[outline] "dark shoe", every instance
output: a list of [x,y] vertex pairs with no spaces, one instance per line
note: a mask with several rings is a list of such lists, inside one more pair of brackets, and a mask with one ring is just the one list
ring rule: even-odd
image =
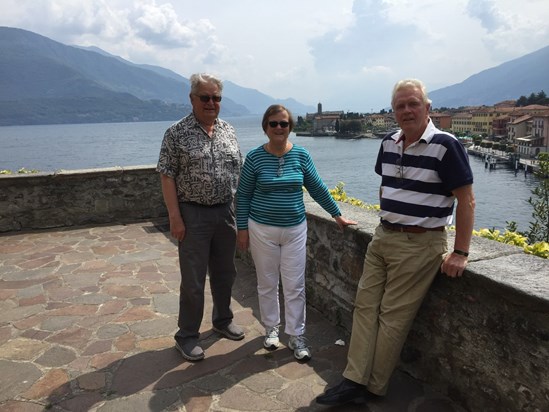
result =
[[176,336],[175,348],[180,352],[184,359],[194,362],[204,359],[204,351],[195,341],[191,341],[184,343],[182,339]]
[[357,404],[366,402],[368,393],[365,386],[345,378],[341,383],[334,387],[325,391],[326,392],[316,398],[316,403],[324,405],[343,405],[349,403],[353,403]]
[[242,340],[245,336],[243,329],[231,322],[230,324],[223,328],[219,328],[213,327],[213,330],[221,334],[227,338],[235,341]]

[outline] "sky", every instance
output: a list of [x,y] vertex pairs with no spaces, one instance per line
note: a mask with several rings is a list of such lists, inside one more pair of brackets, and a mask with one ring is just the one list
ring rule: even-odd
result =
[[549,0],[276,0],[0,0],[0,25],[29,30],[68,45],[95,46],[135,63],[162,66],[188,78],[194,72],[208,72],[247,88],[255,89],[276,99],[293,98],[304,104],[315,106],[320,102],[325,110],[338,110],[367,113],[389,107],[393,84],[404,78],[420,78],[430,91],[462,82],[470,76],[540,49],[549,45]]

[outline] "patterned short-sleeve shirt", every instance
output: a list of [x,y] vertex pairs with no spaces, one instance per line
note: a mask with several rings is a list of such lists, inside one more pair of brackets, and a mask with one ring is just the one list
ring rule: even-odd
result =
[[235,130],[229,123],[217,118],[211,138],[200,125],[193,113],[187,116],[167,129],[162,142],[159,159],[156,170],[176,180],[177,194],[180,202],[193,202],[205,205],[213,205],[232,201],[237,187],[242,161],[242,157],[237,140]]

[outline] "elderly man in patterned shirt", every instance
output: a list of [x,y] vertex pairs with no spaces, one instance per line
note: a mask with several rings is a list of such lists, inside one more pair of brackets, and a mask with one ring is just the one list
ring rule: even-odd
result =
[[178,240],[181,277],[178,325],[179,329],[175,336],[175,346],[186,360],[198,361],[204,358],[204,352],[199,343],[199,331],[203,316],[206,273],[208,272],[213,303],[212,324],[215,331],[232,340],[244,339],[244,331],[233,323],[233,314],[230,306],[232,288],[236,272],[234,257],[236,245],[236,227],[233,201],[242,162],[242,158],[233,126],[218,118],[221,100],[222,82],[214,76],[207,74],[193,74],[190,79],[191,84],[190,99],[193,109],[192,113],[170,127],[165,133],[156,170],[161,174],[161,182],[164,200],[168,211],[171,235]]

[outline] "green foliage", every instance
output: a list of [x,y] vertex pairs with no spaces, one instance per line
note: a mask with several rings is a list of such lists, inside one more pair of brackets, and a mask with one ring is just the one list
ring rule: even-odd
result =
[[295,132],[300,132],[311,131],[312,129],[312,123],[308,121],[304,118],[302,116],[298,116],[296,124],[293,130]]
[[107,97],[88,97],[46,98],[26,99],[14,101],[0,101],[0,126],[11,125],[34,124],[91,123],[114,122],[152,121],[176,120],[184,116],[191,110],[190,106],[162,102],[158,100],[141,100],[128,94],[117,93]]
[[473,230],[473,235],[497,241],[501,243],[508,244],[516,246],[523,247],[527,246],[527,238],[519,233],[506,230],[502,235],[499,230],[493,229],[481,229],[477,231]]
[[[39,170],[33,169],[29,170],[24,168],[22,168],[17,171],[17,174],[30,174],[39,173]],[[10,170],[4,169],[6,170],[0,170],[0,175],[10,175],[14,173]]]
[[[520,247],[522,247],[525,253],[530,254],[547,259],[549,258],[549,243],[545,241],[536,242],[529,245],[527,236],[518,232],[516,222],[507,222],[507,227],[503,234],[499,230],[493,229],[482,229],[473,231],[473,235],[485,238],[502,243]],[[375,205],[367,204],[360,200],[355,198],[348,197],[344,189],[345,183],[339,182],[334,189],[329,189],[334,200],[343,202],[369,210],[379,211],[379,205]],[[456,230],[452,226],[451,230]]]
[[344,189],[345,184],[343,182],[339,182],[334,189],[331,189],[330,192],[335,201],[340,201],[346,203],[368,210],[372,210],[379,211],[379,205],[374,205],[368,204],[356,198],[348,197]]
[[531,221],[528,236],[530,243],[541,242],[539,241],[549,242],[549,153],[540,153],[538,157],[539,169],[535,171],[535,175],[538,177],[539,181],[538,185],[532,191],[533,197],[528,198],[528,202],[533,208]]
[[339,132],[344,133],[360,133],[362,130],[362,124],[360,120],[353,119],[355,120],[344,120],[340,121],[339,126]]
[[516,107],[522,107],[535,104],[542,105],[549,105],[549,99],[546,94],[542,89],[539,93],[531,93],[529,97],[523,96],[522,96],[518,99],[516,103]]

